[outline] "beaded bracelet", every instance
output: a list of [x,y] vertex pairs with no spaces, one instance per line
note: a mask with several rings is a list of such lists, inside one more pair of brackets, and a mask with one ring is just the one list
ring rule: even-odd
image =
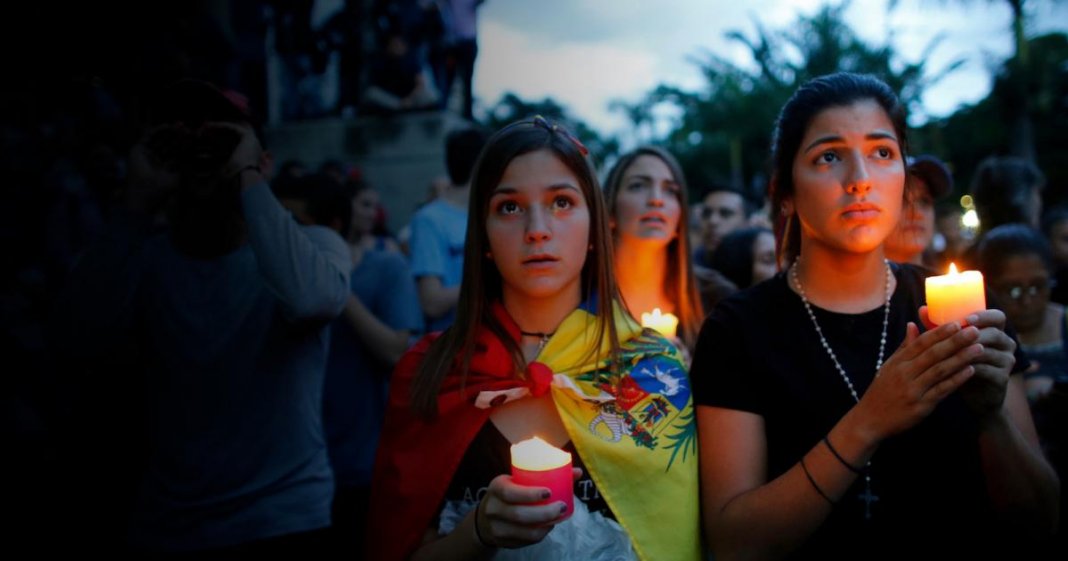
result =
[[831,444],[829,440],[828,436],[824,436],[822,441],[841,464],[857,475],[861,475],[863,474],[862,470],[854,466],[845,460]]
[[807,478],[811,484],[818,494],[826,500],[833,506],[837,503],[829,497],[818,485],[809,471],[804,461],[803,456],[799,462]]

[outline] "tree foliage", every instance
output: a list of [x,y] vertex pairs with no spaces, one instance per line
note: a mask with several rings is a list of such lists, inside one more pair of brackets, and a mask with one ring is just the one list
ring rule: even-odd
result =
[[974,170],[982,159],[991,155],[1019,155],[1019,136],[1013,133],[1020,107],[1027,107],[1027,117],[1032,124],[1035,162],[1047,177],[1046,203],[1050,204],[1066,200],[1065,187],[1068,183],[1068,171],[1062,164],[1068,160],[1068,139],[1063,132],[1068,126],[1068,35],[1060,32],[1028,39],[1026,67],[1022,67],[1018,58],[1014,56],[997,67],[991,92],[976,104],[962,107],[949,117],[929,122],[918,131],[917,137],[922,149],[942,155],[951,163],[957,183],[957,193],[966,192]]
[[499,101],[490,109],[481,123],[490,130],[495,131],[515,121],[539,115],[560,123],[567,127],[590,151],[591,156],[595,162],[604,162],[619,154],[619,141],[614,138],[605,138],[581,120],[573,116],[566,107],[550,97],[535,101],[525,100],[510,92],[503,95]]
[[[741,31],[731,31],[727,37],[746,46],[752,59],[751,65],[742,66],[710,52],[695,60],[707,83],[703,91],[691,92],[661,85],[630,110],[646,109],[660,103],[672,104],[681,110],[679,122],[661,142],[677,155],[696,193],[714,183],[729,183],[746,190],[755,197],[762,197],[765,187],[772,130],[779,109],[802,82],[814,77],[836,71],[848,71],[874,74],[887,82],[902,98],[907,107],[918,108],[924,90],[960,65],[959,60],[936,72],[929,72],[923,59],[917,62],[903,61],[889,45],[871,45],[860,39],[843,19],[849,2],[826,6],[810,16],[800,16],[795,24],[783,30],[770,30],[754,21],[755,33],[750,36]],[[941,39],[937,38],[926,47],[933,50]]]

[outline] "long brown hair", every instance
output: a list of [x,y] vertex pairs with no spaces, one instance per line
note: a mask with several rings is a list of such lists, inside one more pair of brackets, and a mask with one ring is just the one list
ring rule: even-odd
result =
[[619,340],[616,328],[614,303],[619,299],[615,283],[607,210],[585,147],[566,129],[539,116],[515,122],[501,129],[491,137],[478,158],[472,175],[462,280],[455,322],[431,345],[415,376],[412,391],[412,408],[428,419],[436,414],[438,393],[445,377],[454,368],[460,368],[460,376],[465,380],[475,348],[475,342],[480,329],[484,327],[494,334],[510,352],[517,372],[521,377],[527,365],[521,350],[492,312],[493,303],[502,298],[503,280],[493,261],[483,256],[490,248],[486,227],[490,199],[508,165],[518,156],[541,150],[549,150],[576,176],[590,213],[590,249],[581,274],[582,300],[594,304],[597,318],[596,338],[592,338],[588,356],[594,356],[607,332],[613,359],[619,356]]
[[626,170],[641,156],[648,155],[658,158],[666,164],[680,188],[677,197],[680,208],[677,236],[667,245],[668,263],[667,276],[663,281],[668,297],[675,302],[682,342],[692,350],[704,317],[704,312],[696,282],[693,274],[692,257],[689,238],[689,224],[688,187],[682,168],[672,154],[666,150],[656,146],[646,145],[635,149],[621,156],[609,173],[605,182],[605,194],[610,215],[615,216],[618,196]]

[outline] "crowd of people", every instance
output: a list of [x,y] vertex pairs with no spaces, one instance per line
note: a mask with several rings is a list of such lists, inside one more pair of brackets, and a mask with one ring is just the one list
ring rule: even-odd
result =
[[464,119],[473,119],[473,85],[475,61],[478,53],[477,28],[478,10],[484,0],[346,0],[334,2],[303,0],[292,2],[268,2],[268,21],[274,32],[274,49],[281,71],[280,118],[286,120],[316,118],[329,115],[354,116],[450,108],[454,86],[461,88],[457,111]]
[[[66,444],[58,462],[92,458],[65,490],[75,505],[56,526],[87,518],[86,543],[150,557],[318,556],[379,559],[798,559],[990,557],[1055,558],[1067,551],[1061,513],[1068,379],[1068,315],[1062,282],[1068,272],[1068,211],[1042,208],[1044,175],[1025,159],[997,156],[983,162],[969,188],[982,224],[974,240],[962,239],[943,208],[955,185],[950,167],[935,155],[909,155],[904,107],[887,85],[873,76],[838,72],[808,81],[785,104],[776,123],[768,200],[754,201],[734,186],[690,186],[673,154],[658,146],[640,146],[598,171],[581,139],[553,120],[534,115],[494,131],[460,127],[443,138],[446,170],[401,236],[391,234],[375,186],[345,163],[275,162],[247,105],[209,83],[185,80],[169,87],[151,105],[142,135],[124,160],[125,184],[91,223],[95,236],[64,251],[65,274],[40,344],[69,385],[54,416]],[[951,263],[984,273],[989,308],[938,326],[928,316],[923,280]],[[565,498],[512,479],[510,446],[535,436],[572,455],[573,489]],[[674,331],[643,325],[642,315],[655,309],[679,319]]]

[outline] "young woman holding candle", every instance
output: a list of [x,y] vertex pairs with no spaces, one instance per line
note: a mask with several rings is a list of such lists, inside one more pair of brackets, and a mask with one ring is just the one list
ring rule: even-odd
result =
[[668,151],[654,146],[644,146],[622,155],[606,177],[605,188],[614,239],[615,274],[623,300],[636,318],[655,309],[678,318],[677,338],[691,352],[704,314],[692,267],[688,218],[687,185],[680,165]]
[[[608,215],[584,147],[566,130],[538,117],[509,125],[493,136],[481,155],[473,175],[463,279],[457,321],[445,332],[428,336],[409,351],[395,371],[389,409],[376,465],[370,534],[373,559],[634,559],[698,559],[700,555],[695,426],[683,357],[669,341],[651,330],[644,330],[621,308],[613,278]],[[510,475],[509,446],[535,436],[569,452],[582,475],[574,486],[574,515],[566,516],[566,506],[545,487],[516,484]]]
[[706,538],[718,559],[751,558],[843,559],[924,558],[996,558],[995,553],[1014,552],[1022,531],[1050,531],[1056,526],[1058,480],[1040,452],[1020,380],[1013,372],[1015,342],[1004,332],[1005,316],[998,310],[975,311],[965,322],[926,327],[922,272],[915,267],[888,263],[881,245],[896,225],[904,199],[905,111],[888,86],[873,77],[842,73],[816,78],[801,86],[782,109],[774,136],[772,194],[785,270],[771,280],[722,301],[702,328],[692,369],[700,437],[702,509]]

